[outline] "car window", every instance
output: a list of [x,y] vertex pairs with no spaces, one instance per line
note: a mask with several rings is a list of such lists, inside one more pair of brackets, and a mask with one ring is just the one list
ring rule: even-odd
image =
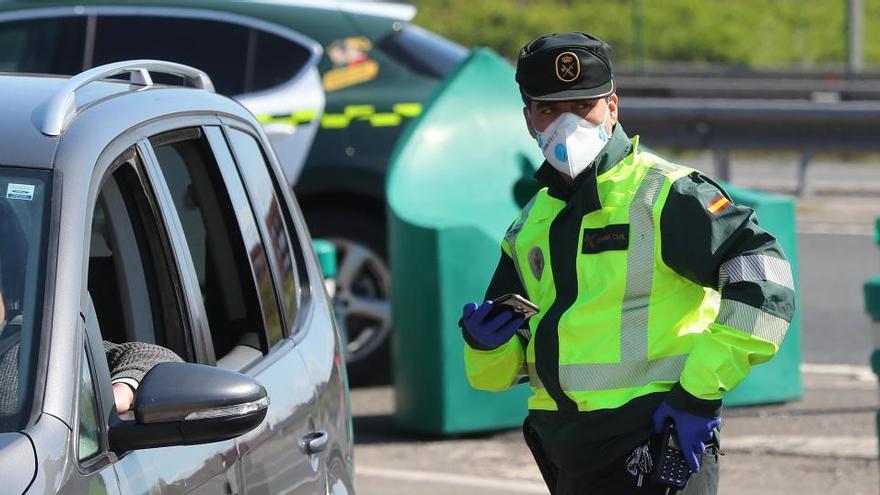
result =
[[50,199],[50,172],[34,171],[0,166],[0,432],[19,430],[28,417],[33,385],[34,369],[40,334],[43,284],[46,263],[48,211]]
[[73,75],[82,72],[85,46],[85,17],[71,17],[45,18],[10,21],[0,23],[0,71]]
[[253,136],[234,128],[229,128],[228,135],[254,209],[257,215],[275,272],[278,278],[277,284],[281,294],[282,306],[288,327],[294,322],[301,292],[293,254],[291,248],[293,244],[280,200],[275,188],[276,184],[261,146]]
[[230,169],[222,155],[215,156],[201,128],[191,128],[152,137],[151,142],[180,219],[199,282],[216,357],[220,366],[241,369],[251,363],[254,350],[265,355],[271,343],[280,340],[282,325],[266,253],[243,187],[234,169]]
[[170,349],[185,359],[192,360],[194,355],[177,291],[178,285],[174,264],[170,262],[170,253],[163,239],[160,217],[154,211],[152,197],[141,180],[141,159],[130,149],[121,159],[114,172],[102,185],[93,213],[89,249],[88,286],[103,339],[114,343],[141,342],[157,344]]
[[280,85],[289,81],[301,71],[311,55],[311,50],[299,44],[271,33],[257,30],[252,30],[255,46],[249,51],[254,54],[253,67],[253,72],[248,74],[249,79],[245,87],[246,92],[265,90]]
[[[92,65],[142,58],[160,59],[186,64],[203,70],[210,76],[218,93],[231,96],[268,89],[289,81],[301,71],[311,56],[311,51],[305,46],[272,33],[222,21],[177,17],[153,16],[102,16],[98,18]],[[173,76],[154,75],[156,82],[180,84]]]
[[84,348],[82,358],[82,363],[79,384],[78,415],[79,419],[78,436],[78,460],[84,461],[99,453],[100,449],[100,430],[98,420],[99,416],[95,389],[89,365],[87,354]]
[[441,79],[450,74],[459,63],[466,58],[469,52],[466,48],[415,25],[407,24],[400,29],[388,35],[379,42],[380,49],[402,64],[421,74],[432,78]]
[[[244,93],[245,74],[249,29],[239,25],[209,20],[154,16],[100,16],[97,22],[92,66],[96,66],[113,62],[145,58],[165,60],[190,65],[206,72],[211,78],[218,93],[229,95]],[[153,77],[158,82],[179,84],[179,80],[168,80],[160,74]]]

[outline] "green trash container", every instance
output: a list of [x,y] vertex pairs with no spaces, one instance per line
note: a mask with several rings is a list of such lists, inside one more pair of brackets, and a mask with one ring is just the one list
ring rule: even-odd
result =
[[[395,330],[392,349],[396,402],[395,419],[399,425],[409,430],[442,435],[515,427],[520,425],[527,409],[528,386],[521,385],[501,394],[472,390],[464,374],[463,345],[458,323],[464,303],[480,300],[500,256],[500,242],[505,231],[538,187],[531,177],[544,158],[527,132],[522,118],[522,106],[511,65],[489,50],[475,50],[438,91],[398,142],[390,164],[387,187]],[[775,360],[755,368],[751,377],[729,396],[728,404],[744,404],[785,401],[800,397],[800,337],[796,320]],[[734,199],[756,208],[763,224],[777,235],[796,268],[793,200],[731,188]]]

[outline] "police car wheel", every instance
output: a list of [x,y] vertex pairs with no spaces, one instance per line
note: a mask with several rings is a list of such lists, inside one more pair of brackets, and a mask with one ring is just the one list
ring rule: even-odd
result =
[[392,328],[391,295],[391,276],[386,254],[384,223],[370,216],[336,208],[321,208],[307,213],[313,238],[322,238],[333,242],[337,251],[337,262],[336,291],[334,301],[337,324],[346,347],[346,360],[350,382],[354,385],[388,383],[390,379],[390,337]]

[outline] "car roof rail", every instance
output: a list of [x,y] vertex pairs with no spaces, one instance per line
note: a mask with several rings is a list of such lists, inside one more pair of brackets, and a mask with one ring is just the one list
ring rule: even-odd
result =
[[60,136],[67,117],[76,112],[75,96],[77,91],[90,83],[126,73],[130,74],[130,85],[154,86],[150,72],[178,76],[185,79],[196,88],[214,92],[214,86],[210,78],[205,72],[186,65],[165,61],[144,59],[118,62],[95,67],[71,77],[51,98],[41,130],[44,135],[55,137]]

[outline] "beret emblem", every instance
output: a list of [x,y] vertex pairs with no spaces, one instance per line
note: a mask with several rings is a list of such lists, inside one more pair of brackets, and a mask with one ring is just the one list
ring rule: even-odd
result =
[[567,51],[559,54],[556,58],[555,65],[555,69],[557,78],[564,82],[569,83],[577,80],[580,74],[580,62],[578,57],[575,53]]

